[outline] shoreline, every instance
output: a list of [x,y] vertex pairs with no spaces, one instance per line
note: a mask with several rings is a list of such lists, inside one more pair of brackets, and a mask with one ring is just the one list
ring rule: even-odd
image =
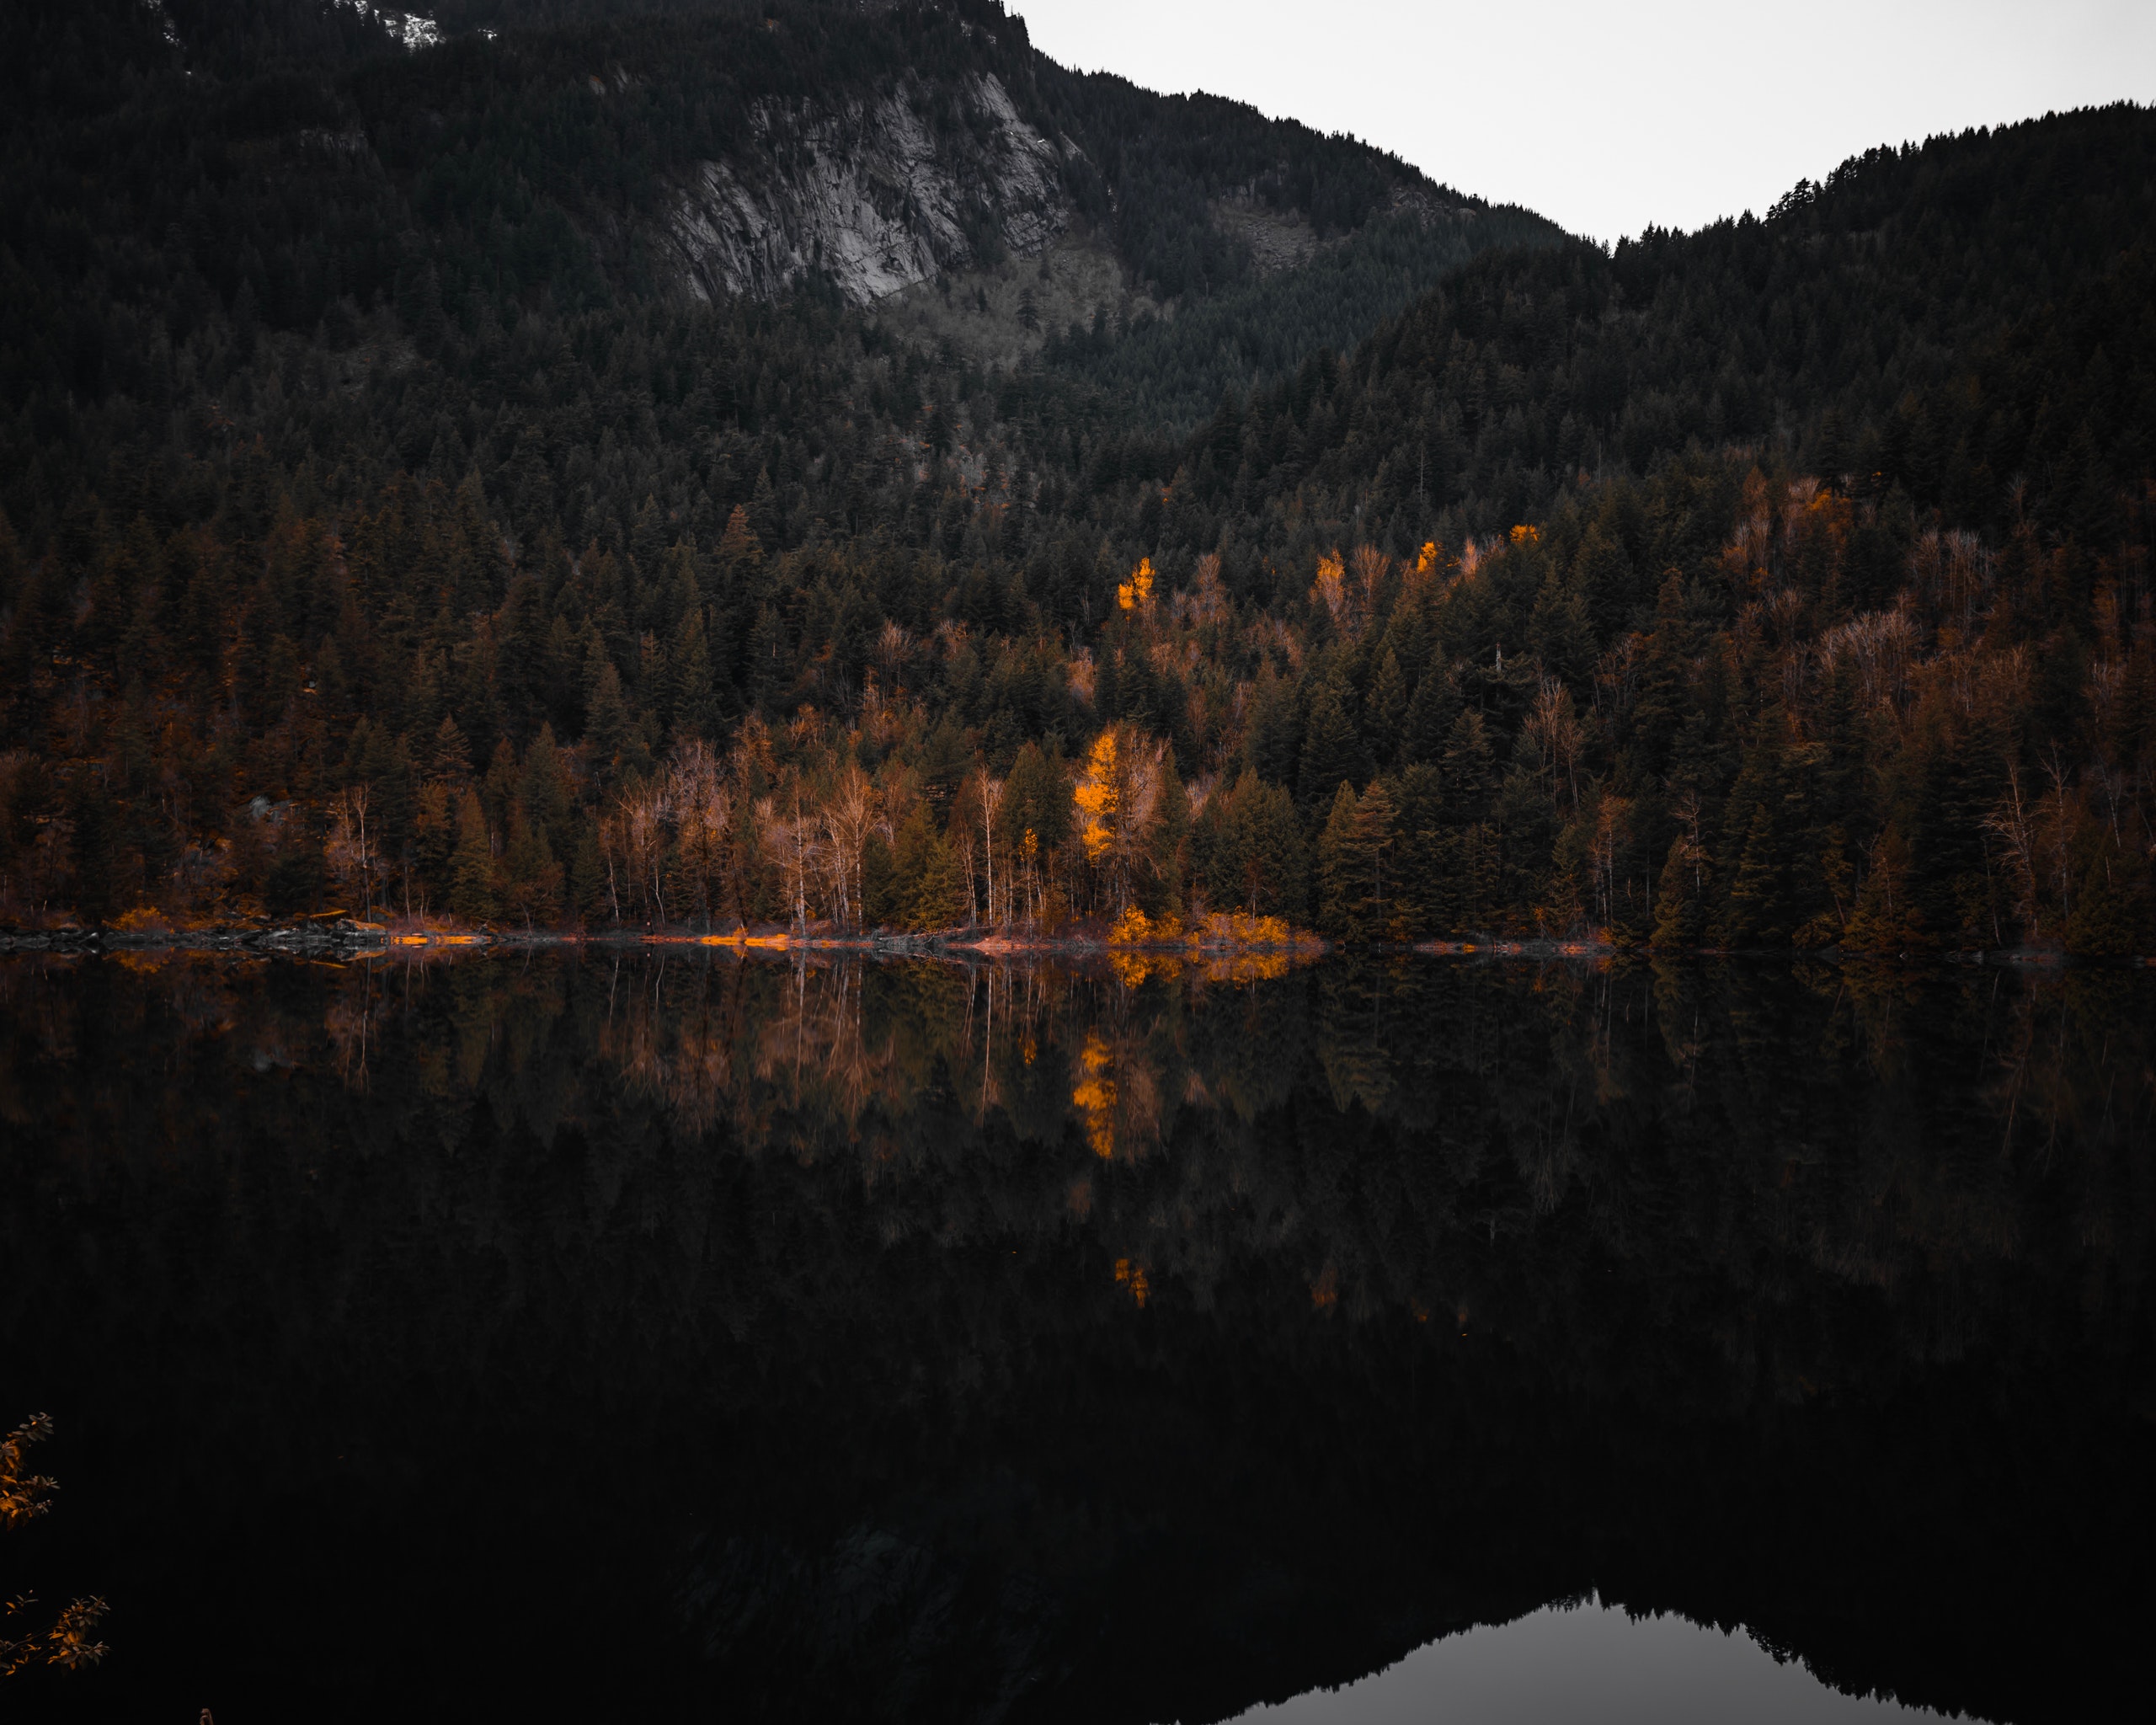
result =
[[435,928],[399,930],[340,917],[265,925],[224,925],[197,930],[0,929],[0,953],[98,956],[130,953],[348,959],[443,952],[699,948],[734,953],[852,954],[872,959],[1176,958],[1199,961],[1243,959],[1309,962],[1339,954],[1608,962],[1668,959],[1753,960],[1810,958],[1833,964],[1938,964],[2025,969],[2156,968],[2156,955],[2077,956],[2053,948],[1932,949],[1879,954],[1841,949],[1660,948],[1577,939],[1503,938],[1373,943],[1353,948],[1311,934],[1270,943],[1241,943],[1188,937],[1118,943],[1102,936],[1044,937],[965,929],[901,933],[795,936],[783,930],[702,935],[692,932],[523,930]]
[[763,953],[808,952],[895,957],[953,954],[991,958],[1040,955],[1105,956],[1119,953],[1160,957],[1252,957],[1312,959],[1340,950],[1337,944],[1312,935],[1267,944],[1186,938],[1116,943],[1103,937],[1025,937],[982,929],[798,937],[784,931],[709,934],[686,931],[440,929],[400,931],[347,921],[320,927],[305,923],[174,931],[66,928],[44,931],[0,930],[0,953],[109,953],[157,952],[236,956],[382,956],[430,951],[686,948]]

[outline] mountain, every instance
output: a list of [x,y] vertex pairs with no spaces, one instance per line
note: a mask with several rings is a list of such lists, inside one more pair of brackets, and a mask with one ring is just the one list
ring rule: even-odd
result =
[[[264,0],[243,8],[111,0],[16,46],[23,103],[10,182],[83,227],[104,269],[151,270],[183,293],[195,274],[227,306],[245,282],[264,327],[310,331],[341,297],[362,307],[388,292],[398,271],[430,271],[449,311],[467,323],[476,299],[510,322],[537,296],[574,307],[822,290],[857,307],[931,288],[891,308],[902,325],[974,356],[1017,362],[1073,325],[1160,321],[1240,290],[1235,322],[1260,333],[1176,399],[1184,418],[1321,343],[1358,340],[1446,268],[1495,244],[1558,239],[1551,224],[1453,193],[1381,152],[1214,98],[1159,98],[1113,77],[1073,76],[1031,49],[1022,20],[974,5],[741,7],[474,6],[424,19],[338,0]],[[32,217],[15,249],[26,270],[64,244]],[[35,303],[76,300],[65,266],[39,280]],[[67,331],[25,331],[23,346],[71,344]],[[100,330],[102,345],[135,347],[125,331]],[[113,314],[76,304],[72,316],[109,323]],[[173,210],[189,211],[189,232],[168,231]]]
[[1818,185],[1801,182],[1764,217],[1726,220],[1690,236],[1652,230],[1609,254],[1585,243],[1478,260],[1390,324],[1369,350],[1326,446],[1344,472],[1369,472],[1412,449],[1443,497],[1486,498],[1512,520],[1538,515],[1572,473],[1648,471],[1662,451],[1732,443],[1783,451],[1836,484],[1897,484],[1964,524],[2004,536],[2023,510],[2063,532],[2079,509],[2084,543],[2105,542],[2120,526],[2104,513],[2150,467],[2151,206],[2156,202],[2156,136],[2145,109],[2121,107],[1854,157]]
[[1109,921],[1273,913],[1354,940],[1545,932],[1670,946],[2149,949],[2156,676],[2149,587],[2155,121],[2128,105],[1870,152],[1756,217],[1598,248],[1445,189],[1379,152],[1209,98],[1166,99],[1053,66],[996,6],[472,5],[410,18],[301,0],[97,4],[13,24],[0,274],[13,316],[0,335],[0,911],[16,921],[195,919],[349,905],[520,921]]

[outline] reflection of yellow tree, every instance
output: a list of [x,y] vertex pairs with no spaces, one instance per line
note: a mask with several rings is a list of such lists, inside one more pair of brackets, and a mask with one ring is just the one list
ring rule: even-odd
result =
[[1159,1078],[1140,1049],[1125,1038],[1113,1041],[1099,1029],[1089,1028],[1078,1055],[1079,1078],[1071,1096],[1089,1146],[1102,1159],[1115,1158],[1120,1151],[1126,1158],[1143,1153],[1143,1146],[1159,1135],[1161,1109]]
[[[1112,971],[1126,987],[1137,988],[1157,975],[1171,982],[1182,975],[1182,967],[1180,959],[1148,951],[1135,951],[1112,950],[1108,959]],[[1145,938],[1142,927],[1134,932],[1128,926],[1134,916],[1143,920],[1139,912],[1128,912],[1111,934],[1111,941]]]
[[[1704,1119],[1758,1086],[1757,1047],[1790,1041],[1881,1108],[1902,1109],[1937,1070],[1936,980],[1876,964],[1799,966],[1800,1000],[1763,994],[1738,975],[1660,961],[1650,975],[1554,965],[1503,985],[1509,1037],[1492,1044],[1478,1031],[1430,1032],[1426,1014],[1372,1008],[1427,984],[1433,1008],[1500,985],[1496,971],[1408,969],[1318,991],[1308,1035],[1283,1056],[1277,991],[1207,1000],[1202,985],[1118,987],[1107,965],[796,963],[698,953],[553,967],[484,956],[401,964],[403,986],[373,987],[357,969],[307,973],[329,992],[311,1028],[260,967],[174,959],[91,997],[136,1042],[181,1044],[231,1035],[285,1065],[316,1060],[375,1092],[355,1116],[383,1119],[408,1086],[453,1130],[468,1096],[546,1122],[643,1115],[664,1108],[677,1135],[723,1126],[744,1152],[857,1160],[883,1239],[927,1233],[959,1243],[1008,1227],[1085,1228],[1148,1277],[1203,1291],[1235,1242],[1294,1256],[1313,1302],[1354,1316],[1413,1299],[1438,1322],[1454,1308],[1432,1237],[1397,1254],[1353,1215],[1312,1204],[1305,1161],[1246,1154],[1247,1124],[1303,1096],[1411,1132],[1503,1070],[1502,1136],[1476,1134],[1459,1167],[1431,1157],[1431,1228],[1481,1227],[1477,1166],[1492,1140],[1512,1146],[1490,1216],[1524,1226],[1563,1203],[1593,1216],[1630,1214],[1624,1172],[1582,1151],[1604,1109],[1662,1108]],[[2132,975],[2078,971],[1961,997],[1984,1039],[1966,1049],[1993,1085],[1977,1129],[1944,1155],[1919,1135],[1865,1130],[1828,1130],[1741,1131],[1678,1171],[1714,1183],[1693,1196],[1832,1278],[1889,1289],[1918,1262],[2007,1261],[2046,1245],[2054,1204],[2085,1206],[2073,1247],[2100,1287],[2135,1274],[2144,1242],[2112,1208],[2110,1182],[2148,1114],[2148,1047]],[[57,959],[0,966],[0,1012],[17,1032],[0,1044],[0,1114],[27,1120],[50,1086],[40,1068],[90,1058],[76,1042],[84,994]],[[958,1130],[942,1101],[954,1089],[983,1124],[1000,1108],[1029,1155],[1003,1156],[1010,1130]],[[603,1206],[624,1199],[626,1175],[593,1130],[594,1192]],[[1282,952],[1187,955],[1184,985],[1220,964],[1294,963]],[[1173,1119],[1175,1156],[1140,1172],[1119,1166],[1163,1141]]]
[[1274,980],[1287,975],[1291,966],[1291,954],[1280,951],[1262,951],[1252,953],[1204,953],[1196,968],[1197,974],[1204,982],[1241,985]]
[[1127,1258],[1116,1260],[1114,1274],[1117,1284],[1128,1291],[1137,1306],[1142,1309],[1146,1304],[1150,1295],[1150,1281],[1145,1268]]
[[1081,1113],[1087,1140],[1096,1154],[1103,1158],[1113,1157],[1115,1146],[1114,1115],[1119,1092],[1110,1071],[1113,1060],[1105,1042],[1096,1031],[1089,1031],[1080,1054],[1081,1081],[1073,1091],[1072,1102]]

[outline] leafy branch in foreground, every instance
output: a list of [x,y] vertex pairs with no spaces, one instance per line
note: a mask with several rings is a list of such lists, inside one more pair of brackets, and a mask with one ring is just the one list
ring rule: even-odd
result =
[[[0,1637],[0,1674],[12,1675],[39,1660],[76,1669],[98,1663],[108,1650],[104,1643],[90,1640],[91,1633],[109,1609],[105,1599],[94,1596],[69,1601],[49,1628],[29,1628],[21,1634]],[[50,1477],[25,1471],[25,1457],[34,1445],[51,1438],[54,1425],[49,1415],[40,1413],[17,1427],[0,1445],[0,1526],[13,1527],[48,1514],[58,1483]],[[39,1603],[34,1594],[25,1593],[8,1600],[4,1611],[11,1625]]]

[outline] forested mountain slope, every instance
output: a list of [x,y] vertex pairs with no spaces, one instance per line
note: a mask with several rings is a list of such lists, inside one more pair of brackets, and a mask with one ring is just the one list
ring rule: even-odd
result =
[[[1053,68],[995,8],[498,8],[432,48],[302,30],[299,0],[260,0],[215,65],[173,65],[205,14],[99,1],[29,79],[8,133],[0,347],[0,873],[11,918],[219,916],[342,902],[488,918],[909,923],[1276,913],[1355,938],[1535,929],[1699,945],[2066,943],[2089,952],[2146,949],[2156,688],[2148,589],[2155,124],[2128,106],[1870,153],[1759,217],[1598,250],[1445,192],[1361,146]],[[775,120],[788,101],[918,127],[958,227],[893,227],[941,276],[863,306],[840,272],[689,269],[674,223],[700,163],[767,189],[844,134]],[[1302,344],[1433,269],[1433,238],[1487,249],[1348,351]],[[1057,328],[1040,312],[1085,282],[1081,240],[1129,296]]]
[[[98,0],[69,26],[48,19],[11,45],[20,102],[7,174],[22,206],[12,246],[44,325],[21,331],[16,367],[56,356],[66,383],[93,395],[147,358],[129,315],[152,312],[182,335],[248,289],[249,322],[307,334],[344,302],[430,296],[462,327],[651,301],[824,290],[857,307],[928,282],[967,308],[1032,261],[1043,286],[1024,319],[1028,350],[1069,324],[1180,311],[1238,288],[1239,364],[1219,369],[1217,328],[1188,359],[1155,339],[1145,373],[1198,368],[1173,403],[1185,415],[1324,340],[1358,339],[1449,265],[1492,245],[1559,238],[1547,222],[1451,194],[1390,157],[1214,98],[1160,98],[1113,77],[1074,76],[1032,51],[1022,20],[982,4],[738,6],[482,8],[500,27],[414,21],[323,0],[262,0],[238,8]],[[1299,263],[1323,253],[1326,291],[1251,295],[1267,262],[1247,232],[1254,217],[1284,230]],[[1044,251],[1072,247],[1097,257],[1097,298],[1059,306]],[[1364,262],[1355,239],[1376,220],[1388,257]],[[568,16],[559,28],[528,28],[531,16]]]

